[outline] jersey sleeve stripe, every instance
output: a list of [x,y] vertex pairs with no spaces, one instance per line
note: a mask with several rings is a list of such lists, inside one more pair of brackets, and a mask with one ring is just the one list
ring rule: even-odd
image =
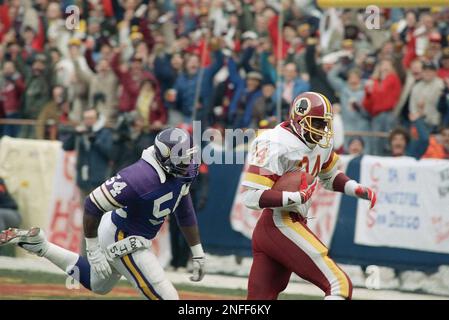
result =
[[91,192],[89,195],[90,200],[94,203],[97,208],[103,212],[107,212],[107,210],[106,210],[101,206],[97,200],[94,195],[94,192]]
[[274,185],[275,181],[267,177],[256,174],[250,172],[246,172],[244,179],[244,181],[246,181],[261,185],[266,187],[270,188]]
[[249,165],[246,171],[247,172],[262,176],[266,177],[275,182],[276,181],[280,178],[280,176],[275,174],[269,170],[265,168],[252,165]]
[[103,208],[105,212],[113,210],[117,208],[117,207],[111,204],[111,203],[106,197],[104,193],[101,188],[102,187],[97,187],[92,193],[92,194],[99,205]]
[[109,191],[107,190],[105,185],[103,183],[100,188],[103,193],[105,197],[114,207],[119,208],[123,207],[123,205],[122,205],[115,200],[111,195]]
[[334,151],[328,161],[324,163],[321,169],[322,174],[323,173],[326,173],[333,169],[333,168],[336,164],[339,158],[339,157]]
[[265,177],[269,179],[274,182],[276,182],[280,177],[279,175],[275,174],[269,170],[268,169],[252,165],[251,165],[247,168],[246,172],[254,174],[260,176]]
[[269,190],[270,188],[270,187],[262,185],[248,181],[243,181],[242,184],[243,186],[255,189],[264,190]]

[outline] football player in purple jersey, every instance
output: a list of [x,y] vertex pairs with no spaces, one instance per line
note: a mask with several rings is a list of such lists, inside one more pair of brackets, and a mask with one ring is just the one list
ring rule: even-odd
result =
[[201,281],[204,276],[205,254],[202,248],[196,217],[189,192],[190,185],[198,174],[197,148],[193,143],[192,137],[184,130],[177,128],[169,128],[162,131],[157,135],[154,145],[143,151],[141,159],[124,169],[91,192],[85,201],[83,222],[86,244],[87,258],[48,242],[42,229],[35,227],[27,230],[11,229],[0,232],[0,245],[16,244],[30,252],[46,258],[75,278],[85,287],[98,294],[105,294],[110,292],[122,275],[136,287],[143,296],[149,299],[179,299],[177,291],[167,278],[162,267],[151,250],[151,244],[168,215],[173,213],[192,252],[193,260],[193,275],[189,278],[193,281]]

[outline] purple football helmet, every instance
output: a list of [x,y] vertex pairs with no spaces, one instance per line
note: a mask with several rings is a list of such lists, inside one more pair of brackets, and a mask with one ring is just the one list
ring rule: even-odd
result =
[[156,136],[154,144],[155,150],[155,155],[158,162],[164,170],[167,173],[181,179],[189,181],[189,182],[194,180],[198,174],[199,165],[199,161],[196,161],[196,155],[199,149],[194,145],[193,140],[189,133],[182,129],[178,128],[169,128],[162,131]]

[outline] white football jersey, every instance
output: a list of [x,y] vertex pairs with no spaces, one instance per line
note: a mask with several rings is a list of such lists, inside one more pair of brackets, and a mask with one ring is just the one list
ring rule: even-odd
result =
[[[294,133],[287,129],[288,123],[284,122],[269,130],[265,131],[253,141],[250,150],[248,161],[249,166],[242,183],[245,186],[250,188],[266,190],[271,188],[279,177],[288,172],[303,170],[316,178],[318,174],[322,175],[334,168],[339,157],[333,151],[332,144],[327,148],[323,148],[317,145],[311,148],[297,137]],[[299,213],[305,217],[311,204],[310,200],[301,206],[289,207],[287,211],[294,211]],[[277,208],[273,211],[285,211],[287,208]]]

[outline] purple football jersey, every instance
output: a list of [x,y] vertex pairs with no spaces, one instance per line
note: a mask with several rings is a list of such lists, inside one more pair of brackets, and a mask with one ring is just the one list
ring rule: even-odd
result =
[[151,239],[155,237],[168,215],[174,213],[180,226],[188,226],[197,225],[196,217],[189,192],[189,185],[182,180],[169,175],[157,173],[163,170],[141,158],[135,163],[123,169],[115,176],[105,182],[97,188],[86,198],[85,207],[86,214],[101,214],[112,210],[112,221],[117,227],[128,235],[139,235]]

